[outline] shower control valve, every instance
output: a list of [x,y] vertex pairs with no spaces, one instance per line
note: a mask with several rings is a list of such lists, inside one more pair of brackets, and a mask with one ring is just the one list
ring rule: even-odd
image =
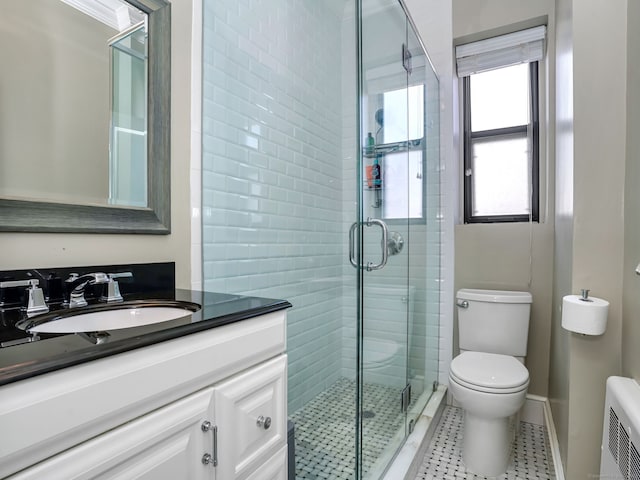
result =
[[388,251],[389,255],[395,255],[401,252],[403,248],[404,244],[404,240],[401,234],[394,231],[389,233],[387,244]]

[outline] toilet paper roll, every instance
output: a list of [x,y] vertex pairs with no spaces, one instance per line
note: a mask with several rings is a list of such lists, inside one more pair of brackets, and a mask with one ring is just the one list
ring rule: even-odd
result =
[[580,295],[568,295],[563,297],[562,318],[562,327],[567,330],[578,333],[589,335],[600,335],[605,332],[607,320],[609,303],[608,301],[594,297],[589,297],[587,301],[582,300]]

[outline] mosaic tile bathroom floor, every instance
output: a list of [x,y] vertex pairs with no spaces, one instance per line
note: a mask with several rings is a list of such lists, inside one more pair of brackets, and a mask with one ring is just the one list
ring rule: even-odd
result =
[[[460,448],[462,443],[463,419],[462,409],[446,406],[436,432],[433,438],[418,474],[415,480],[450,480],[483,479],[488,478],[467,472],[462,461]],[[521,422],[515,444],[511,463],[507,472],[496,479],[500,480],[555,480],[555,472],[546,428],[542,426]]]
[[[296,480],[334,479],[339,480],[350,480],[354,479],[355,454],[355,381],[341,379],[302,408],[290,416],[295,425]],[[364,388],[363,449],[363,473],[369,471],[399,429],[403,426],[404,416],[399,409],[399,391],[379,385],[365,384]]]

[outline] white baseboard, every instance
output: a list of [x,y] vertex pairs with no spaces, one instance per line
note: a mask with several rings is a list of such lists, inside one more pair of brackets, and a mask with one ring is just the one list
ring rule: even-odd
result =
[[565,480],[564,472],[560,454],[559,443],[558,441],[549,400],[544,396],[544,407],[545,423],[547,430],[552,455],[555,469],[556,480]]
[[520,421],[540,426],[545,426],[544,404],[547,398],[537,395],[527,394],[525,403],[520,411]]
[[547,397],[528,394],[527,399],[523,408],[520,413],[520,420],[526,422],[544,426],[546,427],[555,471],[556,480],[565,480],[561,459],[558,441],[549,401]]

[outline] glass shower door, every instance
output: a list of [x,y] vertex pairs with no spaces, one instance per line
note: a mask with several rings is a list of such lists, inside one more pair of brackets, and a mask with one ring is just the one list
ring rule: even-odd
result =
[[409,150],[409,128],[407,76],[402,54],[406,44],[407,18],[398,0],[363,0],[361,16],[361,180],[358,187],[361,191],[358,225],[358,257],[360,292],[361,361],[359,367],[359,429],[361,478],[380,478],[406,437],[406,413],[410,396],[410,388],[407,381],[408,335],[408,318],[412,308],[412,296],[409,281],[410,248],[408,244],[412,203],[409,182],[412,154]]
[[[437,195],[432,174],[430,132],[437,138],[437,97],[431,97],[428,74],[418,72],[427,63],[415,37],[411,36],[405,11],[399,0],[294,1],[204,0],[203,5],[202,238],[203,289],[214,292],[287,299],[294,305],[287,313],[288,413],[294,438],[297,480],[381,478],[409,432],[417,399],[432,389],[428,365],[433,354],[437,368],[437,281],[430,276],[438,268],[428,242],[439,237],[439,230],[429,228],[437,213],[431,195]],[[425,353],[426,317],[436,320],[434,353]]]
[[409,169],[407,188],[412,199],[417,199],[410,214],[412,221],[407,243],[410,247],[409,283],[411,287],[412,311],[409,315],[407,377],[412,389],[406,428],[410,432],[433,392],[438,377],[440,266],[440,229],[438,216],[440,207],[439,148],[439,87],[438,80],[423,47],[410,22],[407,28],[406,61],[408,65],[407,86],[408,97]]

